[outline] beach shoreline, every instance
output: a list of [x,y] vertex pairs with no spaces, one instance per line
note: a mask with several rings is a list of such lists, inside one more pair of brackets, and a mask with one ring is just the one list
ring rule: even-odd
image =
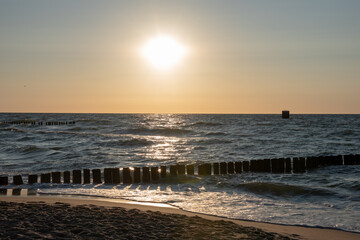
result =
[[[112,208],[121,208],[128,212],[135,209],[141,214],[159,214],[163,217],[171,217],[167,221],[174,219],[181,222],[187,221],[178,219],[192,219],[200,217],[200,222],[204,221],[206,226],[213,224],[213,228],[216,229],[217,224],[224,221],[228,224],[235,224],[238,226],[248,228],[242,236],[234,234],[225,237],[227,238],[231,237],[236,238],[238,237],[250,239],[246,235],[248,232],[251,240],[255,235],[250,234],[259,234],[258,239],[261,239],[271,237],[275,239],[298,239],[360,239],[360,234],[333,229],[311,227],[293,226],[258,222],[241,220],[237,220],[202,214],[185,211],[165,204],[147,203],[138,202],[126,200],[95,198],[82,198],[58,196],[0,196],[0,202],[11,203],[15,205],[20,204],[32,205],[38,203],[48,206],[60,206],[64,208],[67,206],[75,207],[86,206],[84,207],[95,206],[107,209]],[[10,206],[5,204],[3,207],[2,216],[11,220],[11,216],[6,211]],[[215,230],[214,234],[220,239],[226,236],[221,236]],[[133,216],[135,223],[140,216]],[[253,228],[259,229],[264,232],[261,233],[256,230],[252,231]],[[195,223],[196,227],[198,223],[191,222],[190,226]],[[30,213],[35,209],[30,209]],[[177,218],[173,216],[183,216]],[[264,235],[260,234],[269,234],[268,236]],[[171,232],[171,228],[167,230]],[[206,222],[211,220],[211,223]],[[1,230],[6,232],[6,229]],[[198,236],[199,240],[202,237]],[[60,203],[66,205],[59,205]],[[147,224],[143,222],[141,224]]]

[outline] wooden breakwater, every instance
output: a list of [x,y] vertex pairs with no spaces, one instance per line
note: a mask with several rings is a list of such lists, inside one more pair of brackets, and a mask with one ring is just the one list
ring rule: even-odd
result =
[[0,124],[20,125],[45,125],[49,126],[58,125],[75,125],[76,122],[74,121],[42,121],[28,120],[24,119],[26,120],[22,120],[8,121],[0,122]]
[[[267,159],[233,162],[208,163],[195,165],[191,164],[187,165],[179,164],[167,166],[136,167],[112,168],[105,168],[103,172],[99,169],[88,169],[68,171],[61,172],[59,171],[49,173],[35,174],[31,174],[27,176],[27,184],[43,183],[66,184],[112,184],[155,183],[161,179],[169,177],[188,176],[196,175],[200,176],[232,174],[240,174],[246,172],[260,173],[291,174],[304,173],[320,167],[330,166],[353,165],[360,165],[360,154],[354,155],[320,156],[303,158],[303,157]],[[20,185],[25,184],[21,175],[14,175],[11,182],[16,185]],[[0,185],[9,185],[9,176],[0,176]]]

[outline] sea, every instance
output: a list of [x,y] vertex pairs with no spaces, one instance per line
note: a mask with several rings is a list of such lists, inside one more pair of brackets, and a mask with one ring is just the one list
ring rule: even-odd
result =
[[[290,119],[282,119],[280,114],[236,114],[232,115],[212,114],[62,114],[40,113],[0,113],[0,122],[28,119],[38,121],[75,121],[75,125],[20,125],[0,124],[0,175],[10,176],[22,174],[26,183],[27,175],[86,168],[91,169],[113,167],[135,167],[169,165],[178,163],[185,164],[196,164],[278,158],[360,154],[360,115],[312,115],[292,114]],[[328,166],[297,174],[246,173],[238,174],[201,176],[189,176],[165,179],[157,183],[124,185],[86,184],[36,184],[30,187],[39,194],[98,197],[113,199],[125,199],[142,202],[163,203],[188,211],[245,220],[292,225],[332,228],[360,233],[360,164],[349,166]],[[5,188],[16,188],[13,184]],[[26,184],[20,188],[30,188]]]

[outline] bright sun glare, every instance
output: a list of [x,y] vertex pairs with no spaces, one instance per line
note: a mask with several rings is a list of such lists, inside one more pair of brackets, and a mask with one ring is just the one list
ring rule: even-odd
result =
[[179,63],[184,56],[186,52],[185,46],[183,46],[173,38],[169,36],[165,36],[161,35],[162,36],[157,36],[151,39],[146,43],[142,49],[142,55],[146,58],[149,63],[158,69],[165,70],[169,69]]

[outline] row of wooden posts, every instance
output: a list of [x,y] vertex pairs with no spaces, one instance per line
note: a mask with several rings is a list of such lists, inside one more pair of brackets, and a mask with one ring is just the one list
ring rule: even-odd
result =
[[[58,172],[44,173],[40,175],[40,183],[62,183],[87,184],[91,184],[91,174],[93,184],[120,184],[121,182],[125,184],[140,183],[146,183],[157,182],[162,178],[189,175],[195,175],[195,164],[186,165],[177,164],[169,166],[169,173],[167,166],[155,167],[136,167],[132,168],[126,167],[122,169],[122,175],[120,168],[105,168],[102,175],[101,169],[94,169],[90,171],[90,169],[76,170],[71,171]],[[283,158],[245,161],[239,162],[226,162],[202,164],[198,165],[198,169],[197,174],[201,176],[225,174],[232,174],[246,172],[281,173],[303,173],[309,170],[323,166],[340,165],[360,165],[360,154],[355,155],[350,155],[326,156],[302,158]],[[39,176],[31,173],[28,177],[28,184],[38,183]],[[18,185],[24,184],[21,174],[13,176],[13,184]],[[0,185],[8,185],[9,183],[7,176],[0,176]]]
[[74,125],[75,123],[75,121],[55,121],[43,122],[41,121],[37,122],[34,120],[19,120],[15,121],[8,121],[2,122],[3,124],[20,125],[55,125]]

